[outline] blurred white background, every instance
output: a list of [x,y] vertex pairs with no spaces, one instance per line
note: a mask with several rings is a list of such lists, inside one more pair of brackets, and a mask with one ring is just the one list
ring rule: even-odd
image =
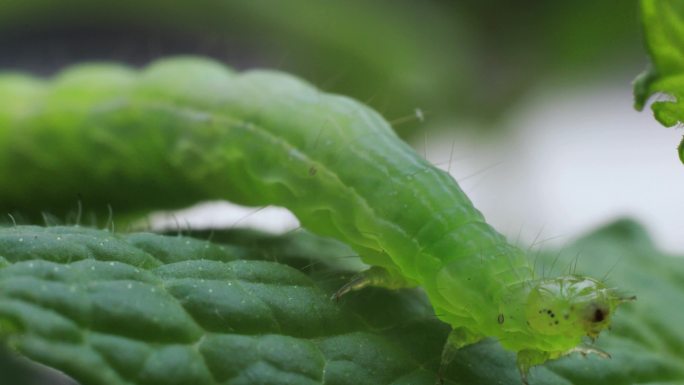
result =
[[[495,227],[513,239],[519,237],[523,244],[548,239],[548,244],[561,245],[596,227],[621,217],[632,217],[645,226],[659,246],[669,251],[684,252],[684,167],[678,159],[676,148],[683,134],[682,130],[666,128],[657,123],[649,108],[640,113],[632,108],[633,99],[629,79],[579,88],[550,88],[536,92],[507,120],[509,136],[496,136],[493,141],[474,135],[457,138],[454,153],[465,155],[451,164],[451,172],[477,206]],[[438,161],[448,159],[450,138],[430,138],[428,154],[437,153]]]

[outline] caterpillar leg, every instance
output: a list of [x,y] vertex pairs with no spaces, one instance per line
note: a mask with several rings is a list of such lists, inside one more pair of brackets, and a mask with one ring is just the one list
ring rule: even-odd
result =
[[466,346],[478,342],[484,338],[484,336],[472,332],[468,329],[464,328],[456,328],[451,331],[448,337],[442,352],[440,366],[437,376],[437,384],[444,384],[444,379],[445,371],[451,361],[452,362],[458,350]]
[[383,287],[390,289],[396,289],[416,286],[412,284],[398,274],[393,274],[389,271],[381,267],[374,266],[355,275],[348,283],[344,285],[332,295],[331,299],[338,301],[337,300],[348,292],[362,289],[369,286]]
[[517,363],[518,369],[520,373],[522,383],[525,385],[529,385],[527,378],[530,369],[534,366],[540,365],[552,358],[553,358],[551,353],[539,350],[527,349],[518,352],[517,357]]
[[594,354],[607,359],[611,358],[610,354],[600,349],[589,346],[581,345],[564,352],[547,352],[530,349],[519,351],[517,357],[517,363],[520,373],[522,382],[524,385],[528,385],[527,376],[530,370],[533,366],[540,365],[551,359],[556,359],[563,356],[569,355],[573,353],[579,353],[586,357],[589,354]]
[[563,355],[568,355],[574,353],[579,353],[585,357],[590,354],[594,354],[602,358],[609,359],[612,357],[609,353],[597,348],[589,346],[581,345],[568,351]]
[[540,365],[549,360],[554,360],[566,354],[567,353],[553,352],[547,352],[540,350],[526,349],[518,352],[518,369],[520,372],[520,379],[524,385],[530,385],[527,381],[527,375],[532,367],[535,366]]

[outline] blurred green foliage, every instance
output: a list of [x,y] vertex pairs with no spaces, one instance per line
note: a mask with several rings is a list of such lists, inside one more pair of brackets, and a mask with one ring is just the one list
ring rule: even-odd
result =
[[176,0],[126,0],[114,2],[99,0],[4,0],[0,5],[0,47],[4,53],[0,66],[49,72],[68,64],[85,60],[111,59],[141,64],[159,56],[184,53],[203,54],[215,57],[236,68],[255,67],[278,68],[307,79],[326,91],[344,94],[366,102],[381,112],[403,135],[422,125],[415,115],[417,107],[440,122],[448,122],[456,118],[493,122],[533,87],[555,81],[571,84],[587,82],[623,71],[631,74],[642,65],[636,0],[550,2],[541,0],[516,2],[377,0],[328,1],[292,0],[286,2],[202,0],[191,2]]
[[[653,64],[635,81],[635,107],[641,111],[651,96],[658,93],[669,95],[672,99],[662,98],[653,102],[651,106],[657,120],[667,128],[684,123],[684,2],[673,0],[643,0],[642,5],[643,20],[646,39],[646,43]],[[678,148],[680,160],[684,163],[684,138]]]

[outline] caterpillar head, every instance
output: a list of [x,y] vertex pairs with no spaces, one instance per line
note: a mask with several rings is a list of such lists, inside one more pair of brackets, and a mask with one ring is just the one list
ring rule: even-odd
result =
[[567,276],[551,279],[542,280],[529,293],[525,311],[528,325],[537,332],[544,335],[560,335],[572,338],[586,336],[595,339],[599,333],[610,325],[612,315],[620,303],[635,298],[625,298],[619,295],[613,290],[606,287],[604,283],[590,278],[578,276]]

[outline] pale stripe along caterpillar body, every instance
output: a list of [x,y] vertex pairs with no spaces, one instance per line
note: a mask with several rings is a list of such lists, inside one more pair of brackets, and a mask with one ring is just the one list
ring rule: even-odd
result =
[[[432,166],[395,135],[386,121],[372,109],[345,97],[323,93],[293,77],[271,71],[253,71],[237,74],[216,63],[201,59],[179,58],[160,61],[139,72],[110,65],[75,66],[49,82],[9,74],[0,79],[0,99],[5,101],[0,112],[0,180],[4,183],[16,177],[16,170],[32,170],[27,177],[0,192],[0,202],[16,202],[5,210],[30,206],[21,200],[28,188],[42,188],[36,174],[60,176],[51,187],[54,202],[73,202],[77,196],[92,205],[102,204],[177,205],[203,199],[221,198],[248,205],[276,204],[291,209],[305,227],[319,234],[335,237],[351,245],[368,264],[376,266],[341,291],[373,284],[391,287],[420,285],[425,289],[438,317],[454,327],[444,354],[447,361],[451,351],[489,336],[498,339],[505,348],[516,351],[523,380],[530,367],[579,349],[586,353],[592,348],[577,348],[583,336],[595,337],[608,326],[617,304],[625,300],[598,280],[576,276],[542,279],[536,278],[528,257],[488,224],[450,175]],[[137,180],[145,191],[124,192],[119,186],[134,186]]]

